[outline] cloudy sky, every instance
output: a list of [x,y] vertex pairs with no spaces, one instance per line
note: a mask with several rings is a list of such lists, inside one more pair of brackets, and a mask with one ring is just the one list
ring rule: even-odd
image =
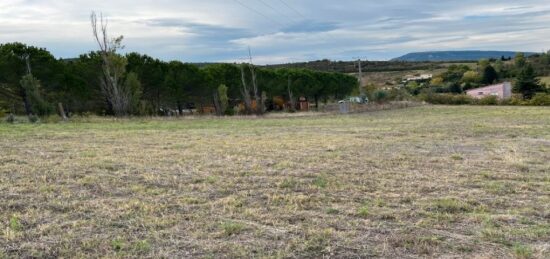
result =
[[246,57],[248,45],[252,50],[255,62],[260,64],[303,61],[320,59],[345,60],[361,57],[371,60],[387,60],[413,51],[479,49],[484,50],[542,51],[550,48],[550,5],[547,0],[514,1],[510,0],[464,0],[458,1],[436,0],[339,0],[100,0],[0,0],[0,43],[18,41],[47,48],[58,57],[74,57],[94,49],[89,17],[92,10],[102,13],[109,21],[110,36],[125,35],[126,51],[135,51],[165,60],[179,60],[188,62],[238,61]]

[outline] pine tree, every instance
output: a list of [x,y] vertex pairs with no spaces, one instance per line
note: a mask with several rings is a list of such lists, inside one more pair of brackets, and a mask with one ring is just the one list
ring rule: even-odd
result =
[[536,76],[533,68],[531,64],[527,64],[520,72],[516,79],[516,82],[514,88],[515,92],[521,93],[524,99],[530,99],[538,92],[544,91],[544,89],[540,83],[540,80]]
[[482,82],[484,84],[491,84],[498,79],[498,75],[495,69],[490,65],[488,65],[483,69]]

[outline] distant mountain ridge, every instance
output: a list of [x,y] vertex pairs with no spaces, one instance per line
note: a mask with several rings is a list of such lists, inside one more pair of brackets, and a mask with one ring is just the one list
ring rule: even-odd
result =
[[[468,51],[441,51],[419,52],[410,53],[400,57],[392,59],[392,61],[407,61],[411,62],[428,61],[476,61],[480,59],[489,59],[493,58],[498,59],[502,57],[508,58],[513,57],[519,52],[511,51],[488,51],[470,50]],[[537,53],[529,52],[521,52],[528,56],[532,55]]]

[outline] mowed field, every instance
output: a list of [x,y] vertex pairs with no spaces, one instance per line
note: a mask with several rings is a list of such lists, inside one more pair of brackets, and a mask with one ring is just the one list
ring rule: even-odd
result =
[[383,257],[406,258],[435,257],[550,258],[550,109],[530,107],[470,107],[425,106],[409,109],[340,116],[332,115],[286,118],[201,118],[174,120],[150,119],[118,120],[93,118],[88,122],[52,124],[0,124],[0,257],[110,257],[227,258],[231,257],[278,258],[328,257],[343,258]]

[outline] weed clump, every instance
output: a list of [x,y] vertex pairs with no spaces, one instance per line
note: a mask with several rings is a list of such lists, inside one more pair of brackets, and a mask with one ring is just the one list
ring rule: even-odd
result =
[[225,236],[231,236],[239,234],[244,231],[244,225],[240,223],[227,221],[221,224],[221,229],[222,227]]
[[370,215],[370,211],[368,205],[364,205],[362,206],[358,209],[357,214],[359,217],[366,218]]
[[455,198],[442,198],[444,199],[439,199],[435,201],[431,208],[431,210],[438,212],[454,214],[468,212],[472,211],[472,207],[468,204]]

